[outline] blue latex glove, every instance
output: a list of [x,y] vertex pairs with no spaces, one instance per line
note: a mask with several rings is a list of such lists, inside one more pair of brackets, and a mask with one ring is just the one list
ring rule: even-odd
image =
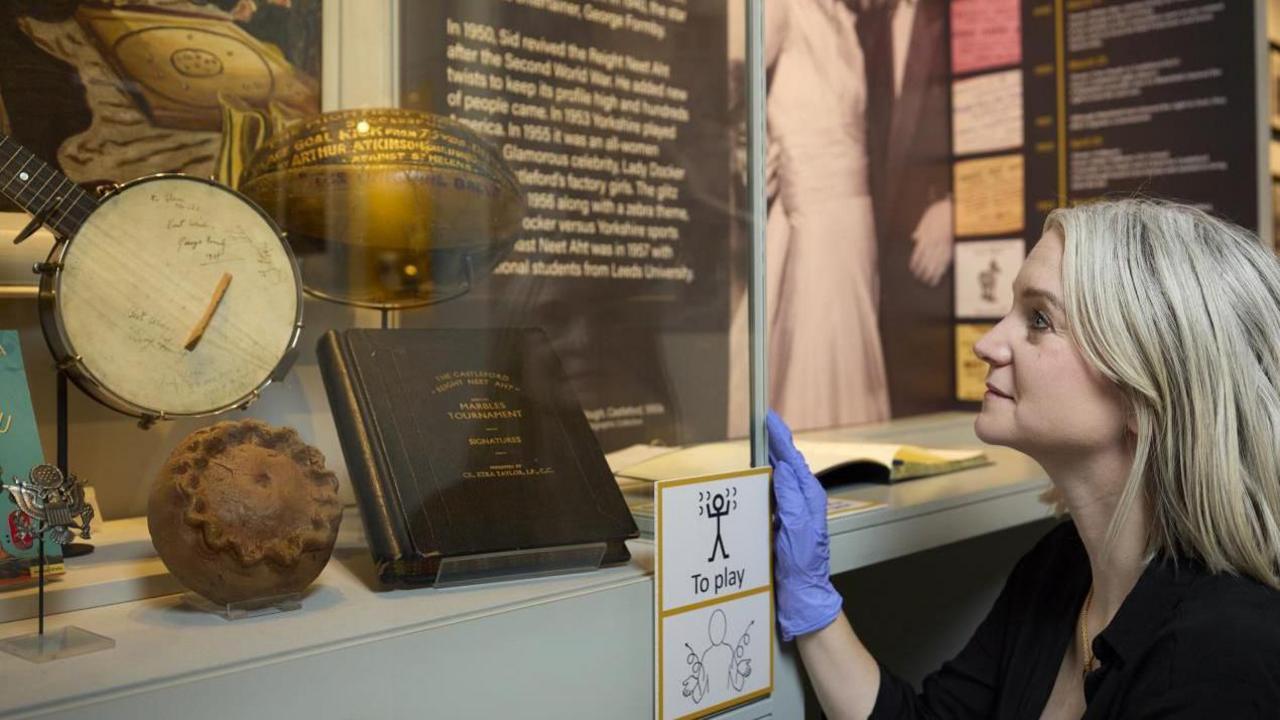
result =
[[826,517],[827,496],[825,490],[809,469],[801,453],[795,448],[790,430],[777,414],[770,410],[766,418],[770,464],[773,468],[773,490],[776,503],[777,530],[775,541],[775,579],[777,618],[785,641],[822,629],[835,620],[842,608],[842,599],[830,581],[829,544]]

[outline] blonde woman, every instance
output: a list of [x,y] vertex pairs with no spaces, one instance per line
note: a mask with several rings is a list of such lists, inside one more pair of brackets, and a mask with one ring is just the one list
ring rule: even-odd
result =
[[818,697],[831,718],[1270,718],[1280,714],[1280,266],[1249,232],[1193,208],[1154,201],[1124,200],[1054,211],[1015,281],[1015,307],[974,348],[990,367],[986,395],[974,428],[983,441],[1024,451],[1043,466],[1069,516],[1016,565],[990,613],[961,653],[924,681],[921,694],[877,664],[849,625],[828,574],[825,496],[776,415],[768,420],[779,522],[776,545],[777,609],[783,636],[797,641]]

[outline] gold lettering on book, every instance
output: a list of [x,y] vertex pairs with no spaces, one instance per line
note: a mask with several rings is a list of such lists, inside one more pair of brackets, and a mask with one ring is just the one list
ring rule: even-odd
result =
[[551,467],[526,467],[522,465],[507,465],[505,466],[494,466],[489,469],[462,471],[461,476],[466,479],[526,478],[550,476],[555,472]]
[[524,417],[524,411],[520,409],[510,409],[505,402],[498,400],[480,400],[474,399],[469,401],[458,402],[458,409],[447,413],[451,420],[458,421],[503,419],[520,419]]
[[518,445],[523,443],[523,438],[519,436],[502,436],[500,437],[472,437],[468,438],[468,444],[473,447],[477,447],[501,445]]
[[473,388],[490,387],[499,390],[520,393],[521,389],[512,383],[510,376],[503,373],[473,370],[471,371],[452,371],[438,374],[432,378],[434,383],[432,394],[438,394],[464,386],[469,386]]

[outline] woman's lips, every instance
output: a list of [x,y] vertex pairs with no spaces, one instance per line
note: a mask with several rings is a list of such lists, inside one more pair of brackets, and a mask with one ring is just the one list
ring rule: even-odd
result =
[[1011,396],[1001,391],[989,383],[987,383],[986,386],[988,392],[985,394],[1006,399],[1013,399]]

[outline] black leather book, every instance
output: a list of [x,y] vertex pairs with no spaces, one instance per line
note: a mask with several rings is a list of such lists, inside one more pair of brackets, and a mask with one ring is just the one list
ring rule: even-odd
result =
[[331,408],[380,580],[391,586],[434,584],[443,562],[454,568],[475,559],[468,571],[478,575],[522,574],[544,560],[549,568],[604,542],[603,564],[625,562],[630,556],[624,542],[639,532],[546,334],[536,329],[410,329],[364,330],[327,331],[318,344],[318,357]]

